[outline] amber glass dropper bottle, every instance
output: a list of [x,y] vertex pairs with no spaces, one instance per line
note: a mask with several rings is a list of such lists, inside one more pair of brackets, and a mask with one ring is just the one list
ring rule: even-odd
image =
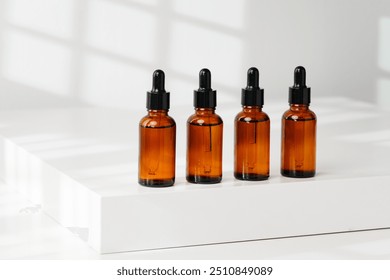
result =
[[234,175],[236,179],[243,180],[250,180],[255,181],[268,179],[269,175],[269,161],[270,139],[270,120],[267,114],[262,111],[264,100],[264,90],[259,87],[259,72],[257,68],[253,67],[248,70],[247,75],[247,87],[242,90],[241,97],[242,111],[235,117],[235,124]]
[[289,88],[289,99],[290,109],[283,114],[282,121],[282,136],[281,159],[281,174],[288,177],[303,178],[311,177],[315,176],[316,170],[316,125],[317,119],[315,113],[309,109],[310,99],[310,89],[306,85],[306,72],[304,67],[299,66],[295,68],[294,77],[294,85]]
[[168,92],[165,91],[165,73],[161,70],[156,70],[153,74],[153,85],[152,90],[147,92],[147,101],[146,105],[148,112],[146,116],[142,118],[139,124],[139,184],[150,187],[165,187],[172,186],[175,181],[175,154],[176,126],[175,121],[168,114],[170,97]]
[[194,91],[194,100],[195,114],[191,115],[187,122],[187,157],[186,178],[189,183],[209,184],[218,183],[222,180],[222,162],[223,122],[220,116],[215,114],[216,102],[216,91],[211,88],[211,72],[207,69],[202,69],[199,74],[199,89]]

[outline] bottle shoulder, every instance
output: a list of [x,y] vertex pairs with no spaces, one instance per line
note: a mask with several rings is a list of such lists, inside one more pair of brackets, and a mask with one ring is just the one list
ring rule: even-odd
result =
[[246,112],[242,111],[238,113],[235,118],[235,121],[248,122],[258,122],[269,121],[270,119],[268,115],[264,112],[263,111],[251,112]]
[[222,119],[218,114],[204,115],[197,114],[195,113],[190,116],[187,121],[188,124],[201,125],[216,125],[223,124],[223,120]]
[[168,115],[160,115],[154,116],[146,115],[140,120],[139,125],[142,127],[148,128],[169,127],[174,127],[176,124],[173,118]]
[[293,110],[289,109],[285,111],[282,117],[282,119],[288,120],[292,120],[296,121],[297,120],[308,120],[306,121],[313,120],[317,120],[317,116],[316,115],[313,111],[309,109],[305,110]]

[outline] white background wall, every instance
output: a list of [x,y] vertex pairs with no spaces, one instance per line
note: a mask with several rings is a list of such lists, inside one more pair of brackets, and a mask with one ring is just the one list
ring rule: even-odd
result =
[[0,109],[8,109],[84,105],[109,106],[145,110],[145,92],[151,88],[151,75],[154,69],[161,68],[166,72],[166,88],[172,93],[171,106],[192,106],[192,92],[197,86],[197,75],[201,68],[208,67],[213,73],[213,87],[219,91],[219,105],[238,104],[240,99],[240,89],[246,83],[246,70],[251,66],[257,66],[261,72],[261,86],[265,88],[266,102],[272,99],[283,99],[287,102],[287,89],[292,83],[294,66],[304,65],[308,72],[308,83],[312,88],[313,101],[316,97],[335,96],[346,96],[374,103],[390,105],[390,0],[367,1],[347,0],[300,0],[296,1],[270,0],[52,0],[0,0]]

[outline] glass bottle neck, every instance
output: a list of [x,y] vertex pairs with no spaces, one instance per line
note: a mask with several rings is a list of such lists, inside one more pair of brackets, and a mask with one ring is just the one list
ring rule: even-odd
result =
[[290,104],[290,110],[293,111],[305,111],[309,110],[309,105],[303,104]]
[[195,114],[200,115],[210,115],[215,114],[215,108],[195,108]]
[[264,106],[242,106],[243,112],[249,113],[260,112],[262,111],[262,107]]
[[168,110],[148,110],[148,115],[151,116],[157,116],[168,115]]

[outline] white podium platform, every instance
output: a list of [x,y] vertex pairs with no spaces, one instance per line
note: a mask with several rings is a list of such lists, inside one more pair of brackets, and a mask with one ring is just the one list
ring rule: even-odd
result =
[[244,182],[235,180],[232,173],[233,145],[233,119],[240,107],[234,106],[222,106],[218,111],[225,123],[224,140],[224,178],[220,185],[193,185],[185,182],[185,120],[192,110],[172,110],[171,115],[177,120],[177,166],[176,183],[174,187],[162,189],[143,188],[137,184],[138,134],[138,122],[144,113],[143,109],[136,111],[100,108],[82,108],[0,112],[0,145],[1,155],[0,174],[9,185],[23,193],[32,201],[41,205],[46,212],[64,226],[76,232],[98,252],[108,253],[284,237],[390,227],[390,125],[388,120],[390,114],[376,111],[375,106],[345,99],[317,100],[313,109],[318,115],[317,177],[309,179],[282,178],[279,173],[280,141],[280,118],[286,107],[284,102],[266,105],[265,110],[271,117],[271,177],[268,181],[254,182]]

